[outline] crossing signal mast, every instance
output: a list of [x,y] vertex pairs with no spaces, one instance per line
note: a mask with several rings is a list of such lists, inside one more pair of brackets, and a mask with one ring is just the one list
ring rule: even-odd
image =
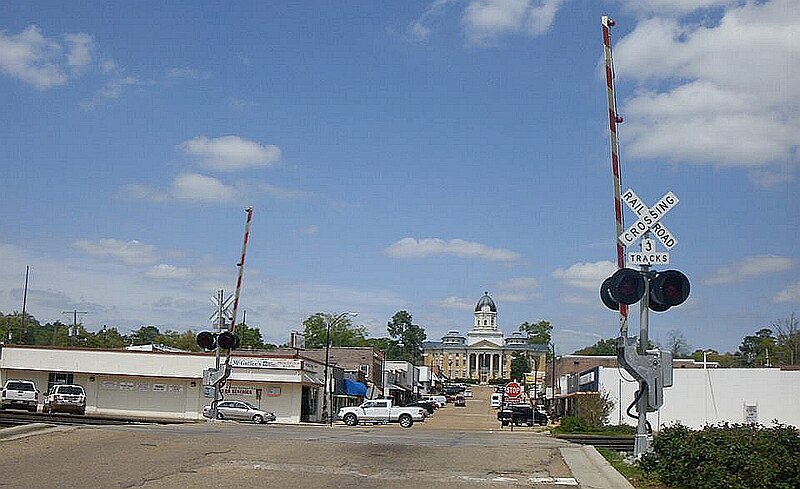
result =
[[[616,23],[605,15],[602,20],[610,126],[611,155],[615,204],[618,270],[600,285],[600,299],[605,306],[620,313],[620,332],[617,341],[617,356],[619,363],[640,383],[634,401],[628,409],[636,405],[638,423],[633,455],[639,457],[649,450],[650,437],[646,413],[658,410],[663,404],[663,388],[673,386],[672,355],[668,351],[648,350],[649,342],[648,331],[649,311],[662,312],[681,304],[688,298],[690,291],[689,279],[681,272],[676,270],[655,271],[652,265],[669,265],[669,252],[656,252],[655,236],[668,251],[677,244],[677,237],[660,221],[680,200],[670,191],[650,208],[630,188],[622,195],[617,127],[624,119],[617,114],[610,29]],[[628,306],[639,303],[640,315],[640,333],[638,338],[628,336]],[[622,206],[623,201],[637,215],[637,221],[624,229]],[[625,248],[641,240],[641,252],[627,253],[628,264],[641,266],[639,270],[626,267]]]

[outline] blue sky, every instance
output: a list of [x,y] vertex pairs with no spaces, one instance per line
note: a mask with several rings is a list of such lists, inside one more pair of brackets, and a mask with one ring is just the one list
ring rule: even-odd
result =
[[566,353],[617,334],[618,317],[598,300],[598,285],[615,269],[615,226],[600,18],[612,15],[620,129],[623,190],[631,188],[650,205],[670,190],[681,200],[662,220],[678,238],[669,267],[683,270],[692,282],[692,296],[684,305],[650,317],[651,337],[664,342],[672,329],[682,332],[692,347],[734,351],[743,337],[798,310],[800,295],[798,152],[800,131],[800,13],[794,1],[664,0],[587,2],[575,0],[442,0],[395,2],[140,2],[121,4],[86,2],[66,10],[60,2],[19,2],[7,5],[0,29],[0,141],[4,196],[0,221],[0,311],[21,310],[25,265],[31,266],[27,310],[42,321],[71,320],[62,311],[81,309],[88,330],[114,325],[125,331],[147,325],[176,330],[207,328],[216,289],[234,290],[247,204],[255,207],[241,302],[249,323],[260,328],[266,341],[281,343],[312,313],[354,311],[373,336],[383,336],[388,318],[406,308],[434,341],[450,330],[468,331],[476,301],[487,290],[499,306],[499,326],[509,334],[524,321],[551,320],[558,350]]

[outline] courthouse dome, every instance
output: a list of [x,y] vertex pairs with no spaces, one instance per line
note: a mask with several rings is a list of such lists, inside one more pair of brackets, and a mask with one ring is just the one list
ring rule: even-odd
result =
[[479,300],[476,305],[475,312],[480,312],[483,308],[486,304],[489,307],[490,311],[496,313],[497,309],[495,304],[491,297],[490,297],[486,291],[483,296]]

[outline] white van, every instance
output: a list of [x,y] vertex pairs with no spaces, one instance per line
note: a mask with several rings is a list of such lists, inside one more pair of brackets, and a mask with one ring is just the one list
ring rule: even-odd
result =
[[500,393],[494,393],[491,395],[490,402],[490,407],[493,408],[500,408],[502,404],[502,394]]

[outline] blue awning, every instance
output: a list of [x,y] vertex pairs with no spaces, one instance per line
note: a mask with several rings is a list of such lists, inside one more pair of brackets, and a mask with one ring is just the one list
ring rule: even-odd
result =
[[363,383],[348,379],[344,379],[344,389],[346,394],[348,395],[365,397],[367,392],[367,386]]

